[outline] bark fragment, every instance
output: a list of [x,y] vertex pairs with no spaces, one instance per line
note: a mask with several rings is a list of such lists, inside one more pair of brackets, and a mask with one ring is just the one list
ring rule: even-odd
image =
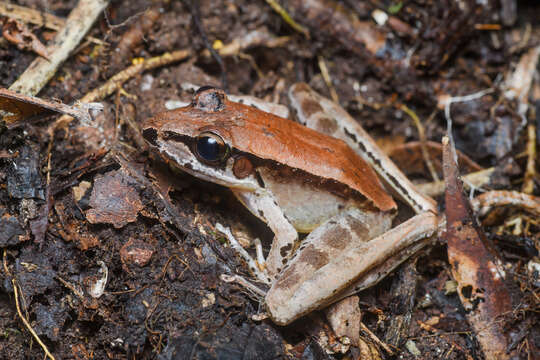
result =
[[443,141],[443,166],[446,185],[446,207],[448,256],[454,278],[458,283],[458,294],[467,314],[468,321],[475,330],[477,337],[486,359],[510,359],[515,353],[507,351],[510,344],[510,335],[506,328],[514,307],[511,279],[505,270],[501,259],[493,245],[476,223],[469,203],[464,195],[462,185],[447,137]]

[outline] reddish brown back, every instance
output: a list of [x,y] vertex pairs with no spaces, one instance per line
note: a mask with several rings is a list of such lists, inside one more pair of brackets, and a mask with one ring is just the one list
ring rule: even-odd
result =
[[[373,202],[376,207],[384,211],[394,209],[397,205],[383,188],[374,170],[343,141],[312,130],[293,121],[275,116],[252,107],[230,101],[223,96],[216,104],[198,103],[197,95],[192,105],[158,114],[145,123],[144,128],[152,127],[162,132],[169,131],[195,138],[203,129],[218,132],[227,143],[240,151],[252,154],[262,159],[272,160],[326,179],[330,179],[346,184]],[[206,91],[218,91],[214,89]]]

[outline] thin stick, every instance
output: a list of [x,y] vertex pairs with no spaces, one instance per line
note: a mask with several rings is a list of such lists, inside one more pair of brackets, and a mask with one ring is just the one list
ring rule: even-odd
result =
[[426,144],[427,142],[425,134],[424,128],[419,118],[414,111],[413,111],[405,105],[401,104],[400,109],[409,115],[413,121],[417,129],[418,133],[423,157],[426,164],[434,181],[438,181],[440,180],[433,164],[430,157]]
[[276,12],[281,16],[283,20],[295,30],[303,34],[306,38],[310,39],[309,31],[305,28],[293,20],[292,18],[282,6],[274,0],[266,0],[266,1],[270,6]]
[[380,340],[363,322],[360,322],[360,324],[361,330],[365,332],[372,340],[373,341],[380,346],[390,355],[394,355],[394,353],[387,344]]
[[[493,174],[494,168],[489,168],[479,171],[470,173],[462,177],[465,186],[471,185],[476,188],[480,188],[489,183],[491,175]],[[419,192],[431,197],[435,197],[440,195],[444,192],[445,186],[444,181],[435,181],[430,183],[420,184],[416,185]]]
[[321,55],[317,57],[318,61],[318,65],[320,69],[321,73],[322,76],[329,90],[331,97],[334,102],[339,103],[339,98],[334,86],[333,86],[329,72],[324,59]]
[[[450,144],[454,144],[452,129],[451,107],[452,104],[458,102],[467,102],[476,100],[482,97],[495,91],[495,88],[489,88],[465,96],[445,97],[440,104],[444,106],[444,112],[447,123],[447,134],[450,140]],[[454,153],[454,158],[457,164],[457,154]],[[456,149],[453,145],[451,149]]]
[[534,124],[529,124],[527,128],[528,138],[526,148],[526,152],[528,156],[525,174],[524,175],[524,180],[522,188],[523,193],[532,194],[534,189],[534,178],[536,174],[535,166],[537,150],[536,149],[536,128]]
[[52,45],[47,50],[50,55],[48,60],[41,58],[36,58],[16,82],[12,84],[9,89],[27,95],[36,95],[47,83],[54,75],[59,67],[68,57],[71,52],[80,42],[84,36],[91,27],[101,12],[105,9],[110,0],[80,0],[76,7],[72,11],[66,20],[65,25],[58,33]]
[[26,7],[4,2],[0,2],[0,15],[8,17],[25,23],[29,23],[45,27],[49,29],[58,31],[64,26],[65,20],[54,15]]
[[16,281],[13,277],[11,280],[14,291],[14,295],[16,303],[16,307],[18,315],[28,330],[36,340],[45,352],[46,356],[53,360],[55,360],[54,356],[50,352],[47,347],[40,338],[31,326],[27,319],[23,315],[20,309],[19,303],[18,286]]
[[497,191],[491,191],[480,195],[471,200],[471,205],[474,212],[481,216],[483,216],[493,208],[499,206],[515,206],[520,208],[525,211],[529,212],[538,217],[540,217],[540,197],[535,196],[514,191],[508,191],[501,190]]

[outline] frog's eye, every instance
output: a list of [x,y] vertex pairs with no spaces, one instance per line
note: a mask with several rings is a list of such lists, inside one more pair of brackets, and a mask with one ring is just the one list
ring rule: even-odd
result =
[[230,153],[229,148],[222,138],[218,135],[212,132],[206,132],[201,133],[197,138],[195,145],[196,155],[203,161],[212,165],[218,164],[224,161],[228,157]]

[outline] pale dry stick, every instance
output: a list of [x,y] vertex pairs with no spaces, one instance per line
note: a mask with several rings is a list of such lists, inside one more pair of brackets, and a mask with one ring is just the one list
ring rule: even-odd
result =
[[493,208],[500,206],[513,206],[518,207],[536,216],[540,217],[540,197],[535,196],[515,191],[509,191],[500,190],[496,191],[490,191],[477,196],[471,202],[471,206],[474,212],[479,216],[483,216]]
[[[275,37],[266,30],[262,29],[257,29],[245,34],[244,36],[237,38],[226,44],[214,45],[214,47],[220,56],[234,56],[240,53],[241,51],[254,46],[262,46],[268,48],[272,48],[281,47],[291,40],[291,37],[287,36],[279,37]],[[203,56],[210,57],[211,55],[208,49],[205,49],[202,53]]]
[[324,59],[321,55],[317,57],[318,61],[318,65],[322,76],[330,93],[331,97],[334,102],[339,103],[339,98],[336,90],[332,83],[330,75]]
[[[186,59],[193,54],[189,49],[175,51],[141,61],[132,65],[116,74],[104,84],[88,93],[78,101],[82,103],[98,101],[110,95],[121,87],[123,83],[139,73]],[[244,38],[225,45],[219,51],[219,55],[226,56],[235,55],[242,50],[256,45],[260,45],[268,47],[277,47],[282,46],[291,39],[287,37],[273,38],[266,38],[264,33],[259,31],[255,31],[250,33]],[[68,125],[73,119],[71,116],[61,116],[49,129],[49,135],[53,135],[55,130],[59,127]],[[206,50],[202,52],[203,55],[207,53]]]
[[[65,26],[65,19],[43,11],[41,11],[23,6],[13,4],[6,2],[0,2],[0,16],[4,16],[25,23],[29,23],[52,30],[58,31]],[[105,44],[104,41],[92,37],[88,37],[89,40],[97,44]]]
[[363,322],[360,322],[360,324],[361,330],[365,332],[372,340],[373,341],[381,347],[390,355],[394,355],[394,353],[386,343],[385,343],[376,336]]
[[75,295],[81,299],[85,298],[84,297],[84,294],[82,290],[83,289],[77,288],[77,286],[72,284],[66,280],[61,277],[57,275],[56,278],[59,282],[60,282],[66,287],[72,291]]
[[4,16],[21,22],[34,24],[39,26],[43,26],[49,29],[58,31],[64,26],[65,22],[63,19],[51,14],[26,7],[17,5],[2,1],[0,4],[0,16]]
[[53,42],[47,49],[50,61],[42,58],[36,58],[21,76],[11,85],[9,89],[27,95],[36,95],[47,83],[54,75],[61,64],[66,60],[73,49],[75,49],[100,14],[108,5],[109,0],[80,0],[76,7],[72,11],[66,20],[65,25],[58,33]]
[[[463,178],[464,185],[468,186],[470,185],[475,187],[473,188],[480,188],[489,183],[490,178],[494,171],[494,167],[467,174]],[[420,192],[427,196],[434,197],[438,196],[444,193],[445,185],[444,181],[441,180],[428,183],[421,184],[417,184],[416,186],[419,192]]]
[[43,342],[32,327],[26,318],[22,313],[19,302],[19,287],[18,283],[9,270],[7,264],[7,253],[4,248],[3,255],[3,265],[6,276],[11,278],[11,281],[14,292],[14,296],[16,305],[16,310],[19,317],[27,329],[32,335],[44,351],[46,356],[53,360],[55,360],[54,356],[50,352],[47,346]]
[[434,181],[438,181],[440,180],[438,176],[434,166],[432,162],[426,145],[427,141],[425,134],[424,128],[417,114],[405,105],[403,103],[400,107],[400,109],[410,116],[414,123],[417,129],[419,137],[422,154],[425,162],[427,166]]
[[526,152],[528,156],[525,174],[524,175],[524,181],[522,187],[522,192],[529,194],[532,194],[534,187],[534,179],[536,175],[535,165],[537,152],[536,147],[536,128],[534,124],[529,124],[527,128],[528,139],[526,147]]

